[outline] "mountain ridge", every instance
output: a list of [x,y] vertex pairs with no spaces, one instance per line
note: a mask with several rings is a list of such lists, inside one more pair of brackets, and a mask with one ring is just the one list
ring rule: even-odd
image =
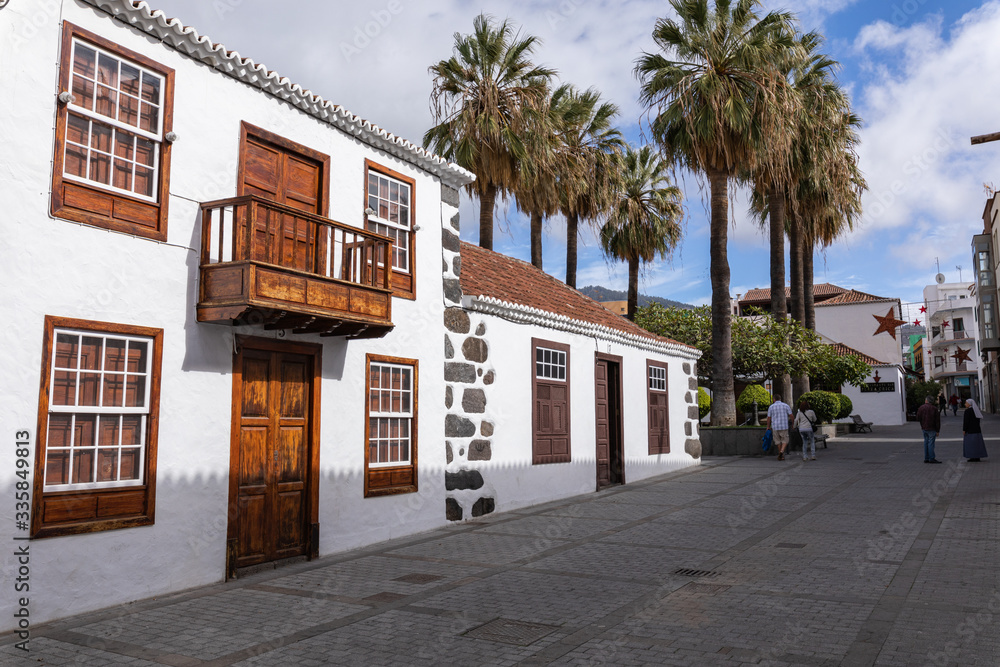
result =
[[[627,292],[614,290],[597,285],[589,285],[578,289],[580,292],[598,302],[617,301],[623,301],[627,300]],[[661,297],[644,295],[640,293],[638,300],[639,307],[647,306],[651,303],[657,303],[665,307],[671,307],[687,309],[692,309],[696,306]]]

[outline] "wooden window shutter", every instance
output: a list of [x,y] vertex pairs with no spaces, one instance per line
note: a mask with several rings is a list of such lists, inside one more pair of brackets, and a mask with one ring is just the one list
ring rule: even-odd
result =
[[[568,345],[532,338],[531,370],[533,415],[532,419],[533,439],[533,464],[569,462],[571,458],[570,419],[570,349]],[[540,348],[565,353],[565,364],[564,377],[558,377],[560,373],[553,369],[551,365],[544,365],[544,370],[536,363]],[[540,377],[540,370],[557,377]]]
[[670,453],[668,392],[664,381],[662,385],[652,378],[652,369],[660,369],[665,378],[667,367],[666,363],[647,360],[646,382],[647,386],[648,434],[648,451],[650,455]]

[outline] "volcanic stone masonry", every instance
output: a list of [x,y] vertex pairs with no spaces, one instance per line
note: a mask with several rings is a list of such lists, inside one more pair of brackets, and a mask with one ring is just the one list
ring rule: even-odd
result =
[[[480,464],[492,459],[492,439],[496,426],[488,411],[488,389],[495,381],[496,373],[489,361],[490,347],[486,336],[488,327],[481,319],[476,324],[475,331],[469,314],[461,308],[462,293],[460,284],[461,264],[458,213],[442,231],[444,299],[446,308],[444,314],[445,391],[446,483],[446,516],[451,522],[492,513],[496,508],[495,491],[483,476],[484,469]],[[458,202],[458,193],[442,185],[442,200]]]

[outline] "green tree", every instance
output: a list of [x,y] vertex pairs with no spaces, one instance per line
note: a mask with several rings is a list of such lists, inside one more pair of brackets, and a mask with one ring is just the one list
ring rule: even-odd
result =
[[653,261],[657,255],[665,259],[680,240],[683,213],[680,190],[668,180],[666,163],[648,146],[644,146],[638,150],[628,147],[618,160],[616,185],[611,196],[608,218],[599,235],[605,254],[628,263],[627,319],[634,320],[638,302],[638,279],[640,263]]
[[711,416],[714,425],[736,425],[733,377],[733,347],[729,265],[727,253],[729,183],[744,167],[752,172],[782,160],[761,160],[762,156],[787,151],[790,143],[789,117],[797,104],[785,79],[775,65],[792,45],[792,15],[775,11],[760,17],[758,0],[716,0],[710,9],[708,0],[670,0],[678,19],[659,18],[652,34],[660,53],[643,53],[634,69],[641,82],[641,99],[652,116],[651,129],[667,158],[707,177],[711,193],[711,258],[714,409]]
[[474,19],[472,35],[455,34],[454,55],[428,68],[434,79],[430,99],[435,125],[424,134],[423,146],[476,174],[476,181],[466,187],[480,202],[480,246],[489,250],[493,247],[494,205],[498,195],[504,200],[518,185],[523,170],[528,169],[529,148],[525,140],[534,124],[539,123],[550,79],[555,70],[533,64],[530,57],[538,43],[537,38],[517,32],[508,20],[498,24],[484,13]]
[[[815,378],[825,386],[839,387],[845,384],[859,386],[870,373],[871,368],[855,355],[840,356],[832,346],[826,344],[813,332],[791,319],[778,321],[768,316],[753,316],[733,319],[732,366],[735,377],[750,381],[765,379],[779,381],[786,375],[805,375]],[[651,332],[690,345],[703,353],[697,364],[698,376],[704,379],[710,378],[714,368],[713,361],[711,310],[708,306],[692,309],[665,308],[657,303],[637,310],[636,324]]]

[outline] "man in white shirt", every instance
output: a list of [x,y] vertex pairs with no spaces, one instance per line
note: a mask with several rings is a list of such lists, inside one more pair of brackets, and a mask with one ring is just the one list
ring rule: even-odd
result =
[[784,461],[784,454],[789,442],[789,418],[793,414],[789,405],[781,401],[781,395],[776,392],[773,396],[774,401],[767,411],[767,428],[771,429],[774,439],[774,443],[778,445],[778,455],[777,460]]

